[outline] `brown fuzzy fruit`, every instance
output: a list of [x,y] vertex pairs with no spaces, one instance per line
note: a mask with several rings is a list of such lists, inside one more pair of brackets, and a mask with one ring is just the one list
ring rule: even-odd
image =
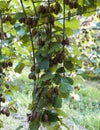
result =
[[36,27],[38,23],[38,21],[37,20],[33,20],[32,23],[32,27]]
[[31,68],[31,72],[33,72],[35,70],[35,66],[33,65]]
[[6,19],[7,21],[11,21],[12,19],[11,15],[7,15]]
[[12,65],[12,62],[8,62],[8,66],[11,67],[12,67],[13,63]]
[[40,112],[36,112],[36,119],[39,120],[40,120],[41,113]]
[[3,97],[2,96],[1,100],[4,104],[5,102],[5,98]]
[[48,115],[46,113],[43,118],[44,122],[48,122]]
[[68,5],[69,4],[69,0],[65,0],[65,4]]
[[58,96],[60,93],[59,88],[57,87],[56,88],[55,86],[54,91]]
[[73,2],[69,2],[69,6],[71,10],[72,8],[73,10],[74,6]]
[[38,33],[37,32],[36,28],[33,28],[32,31],[32,36],[34,36]]
[[58,14],[61,8],[60,4],[57,2],[56,1],[54,12],[56,14]]
[[3,71],[2,67],[0,67],[0,73],[4,72]]
[[45,13],[46,11],[45,7],[42,5],[41,4],[38,10],[38,13]]
[[25,17],[24,17],[20,19],[19,20],[20,23],[25,23]]
[[45,17],[44,22],[46,24],[50,23],[50,18],[49,17]]
[[2,114],[5,114],[5,110],[3,108],[1,111]]
[[38,113],[34,112],[32,114],[32,119],[34,120],[36,118],[36,114]]
[[42,46],[46,43],[40,38],[37,43],[39,46]]
[[32,18],[26,18],[25,20],[25,24],[30,25],[32,25],[32,21],[33,23]]
[[7,110],[6,109],[5,114],[7,117],[10,116],[10,112]]
[[54,93],[54,88],[50,88],[50,95],[52,96]]
[[66,39],[62,41],[62,45],[69,45],[69,41],[68,36]]
[[73,5],[74,8],[78,8],[78,2],[74,2]]
[[7,68],[8,67],[8,63],[4,61],[3,63],[2,61],[2,66],[3,68]]

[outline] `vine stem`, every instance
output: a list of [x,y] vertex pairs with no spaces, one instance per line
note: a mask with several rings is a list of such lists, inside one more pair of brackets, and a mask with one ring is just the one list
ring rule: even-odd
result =
[[[33,57],[33,62],[35,68],[35,50],[33,40],[32,31],[31,33],[31,28],[29,26],[30,38],[32,47]],[[27,15],[23,4],[22,0],[20,0],[21,5],[25,16],[27,19]],[[35,93],[37,88],[35,82],[34,83],[34,91]]]
[[2,45],[3,35],[4,34],[3,29],[2,16],[1,14],[1,40],[0,51],[0,55],[2,55],[2,51],[1,53],[2,49]]

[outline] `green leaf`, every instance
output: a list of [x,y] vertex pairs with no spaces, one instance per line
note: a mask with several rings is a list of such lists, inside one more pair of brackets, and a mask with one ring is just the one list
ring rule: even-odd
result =
[[57,109],[55,109],[56,111],[59,115],[59,116],[63,116],[65,119],[67,117],[67,113],[60,109],[55,108]]
[[74,90],[73,89],[73,88],[69,82],[68,84],[68,80],[64,78],[62,78],[61,81],[61,85],[60,90],[62,93],[66,93]]
[[[78,29],[80,24],[79,25],[79,20],[78,20],[75,18],[74,18],[70,21],[66,21],[65,25],[66,23],[66,27],[71,28],[73,30]],[[66,28],[66,30],[67,30],[67,29]]]
[[15,72],[21,73],[23,69],[25,66],[26,65],[22,62],[19,62],[15,68],[15,70],[14,68]]
[[27,50],[22,47],[20,43],[16,42],[14,42],[15,49],[18,50],[16,51],[23,55],[27,55],[28,51],[27,53]]
[[65,72],[65,68],[64,67],[60,67],[59,70],[58,68],[56,72],[59,73],[64,73]]
[[17,130],[21,130],[23,127],[23,125],[22,125],[17,128],[15,129]]
[[36,120],[34,120],[30,123],[29,130],[38,130],[40,125],[40,122]]
[[61,50],[63,46],[62,45],[62,44],[53,43],[51,46],[51,47],[49,51],[49,53],[52,53],[56,51],[56,52]]
[[71,60],[65,60],[64,62],[64,66],[67,67],[65,68],[71,71],[74,69],[74,66]]
[[45,113],[47,113],[49,121],[51,122],[55,122],[59,120],[58,117],[58,115],[55,111],[49,110]]
[[4,121],[0,120],[0,128],[4,127],[3,126],[3,122]]
[[55,95],[54,98],[53,106],[56,108],[61,108],[62,106],[62,99],[57,95]]
[[4,10],[8,8],[8,3],[6,1],[2,0],[0,2],[0,10]]
[[61,76],[59,74],[55,74],[54,79],[53,77],[53,82],[58,85],[61,81]]
[[53,79],[54,77],[54,75],[50,73],[48,73],[42,77],[41,80],[42,81],[46,81],[50,79]]
[[2,49],[2,53],[5,54],[5,55],[10,57],[11,55],[12,57],[14,53],[11,51],[12,50],[6,47],[3,47]]
[[73,35],[74,33],[72,29],[68,27],[66,29],[66,35],[69,36]]
[[49,67],[49,58],[43,58],[39,64],[39,68],[42,69],[47,70]]
[[83,76],[77,75],[74,77],[73,76],[74,85],[76,85],[81,83],[85,81],[82,77]]

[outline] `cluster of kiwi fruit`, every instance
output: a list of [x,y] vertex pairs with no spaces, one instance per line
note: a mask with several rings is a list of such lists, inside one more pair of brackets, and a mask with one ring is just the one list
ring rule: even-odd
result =
[[59,95],[60,93],[59,87],[55,86],[57,87],[52,88],[54,87],[50,88],[48,96],[48,102],[50,103],[54,103],[54,97],[55,95]]
[[30,70],[30,74],[28,76],[29,79],[36,80],[36,76],[35,73],[40,73],[40,70],[37,66],[33,65],[32,65]]
[[60,51],[62,52],[58,51],[53,58],[50,59],[50,66],[53,67],[51,66],[55,65],[59,63],[62,63],[63,61],[66,57],[66,55],[64,51]]
[[47,111],[46,113],[46,109],[45,111],[37,111],[39,112],[33,111],[32,114],[31,113],[28,117],[28,121],[32,122],[34,120],[45,122],[45,123],[49,121],[49,117]]
[[36,27],[38,23],[38,20],[34,18],[34,19],[31,17],[23,17],[18,20],[20,21],[18,22],[23,23],[31,27]]
[[[1,104],[0,107],[0,114],[6,115],[8,117],[10,114],[9,110],[4,108],[1,108]],[[0,95],[0,104],[3,103],[5,103],[5,99],[1,93]]]
[[3,73],[3,69],[7,69],[8,67],[12,67],[13,63],[11,61],[7,62],[8,61],[2,61],[4,62],[0,63],[0,73],[2,74]]
[[76,0],[77,1],[69,0],[65,0],[65,4],[68,5],[69,5],[70,9],[77,8],[78,8],[78,1]]
[[59,13],[61,9],[61,5],[57,2],[55,2],[55,5],[51,5],[47,6],[43,5],[40,5],[38,9],[38,13],[46,14],[47,13],[53,13],[58,14]]

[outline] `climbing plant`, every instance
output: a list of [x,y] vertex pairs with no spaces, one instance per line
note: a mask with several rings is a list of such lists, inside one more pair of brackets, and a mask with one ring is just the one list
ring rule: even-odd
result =
[[[31,66],[30,71],[28,76],[33,82],[32,104],[28,105],[31,112],[28,117],[29,125],[29,130],[36,130],[42,125],[46,126],[49,130],[52,129],[63,129],[62,126],[69,130],[67,125],[63,123],[63,117],[66,117],[66,113],[62,109],[62,103],[63,99],[67,99],[71,91],[73,91],[73,80],[71,77],[71,73],[75,70],[76,66],[81,66],[80,60],[74,55],[70,51],[70,42],[71,44],[70,38],[74,33],[75,30],[79,28],[79,21],[76,16],[84,14],[90,14],[95,12],[97,8],[100,4],[99,0],[79,0],[81,1],[75,0],[40,0],[9,0],[7,1],[0,1],[0,19],[1,25],[0,32],[1,30],[0,37],[1,40],[0,47],[0,102],[4,102],[4,98],[2,96],[2,92],[4,96],[5,95],[4,80],[7,81],[3,77],[4,72],[6,73],[13,64],[14,72],[21,73],[25,66]],[[3,114],[1,104],[0,106],[0,114]],[[9,115],[6,110],[6,115]]]

